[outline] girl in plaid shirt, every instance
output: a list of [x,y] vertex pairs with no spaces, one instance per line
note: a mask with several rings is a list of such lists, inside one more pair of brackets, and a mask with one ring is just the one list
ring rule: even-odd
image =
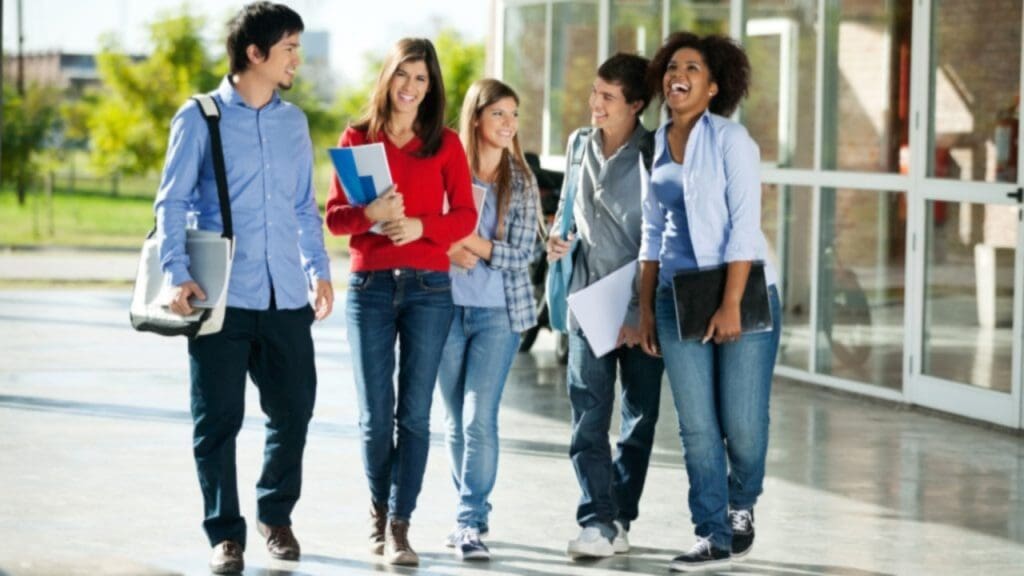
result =
[[520,340],[520,333],[536,324],[536,312],[528,273],[538,222],[538,195],[536,182],[523,157],[517,135],[519,97],[510,87],[494,79],[482,79],[470,86],[462,106],[460,134],[478,190],[485,190],[477,231],[456,243],[449,249],[455,314],[444,349],[439,374],[439,382],[446,408],[446,442],[453,479],[459,495],[456,526],[446,542],[461,560],[489,559],[489,551],[480,538],[488,532],[489,495],[495,483],[498,457],[498,409],[504,385]]

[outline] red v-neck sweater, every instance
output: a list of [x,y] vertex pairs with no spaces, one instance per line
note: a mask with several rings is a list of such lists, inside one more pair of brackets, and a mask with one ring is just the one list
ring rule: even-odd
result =
[[[403,198],[406,217],[420,218],[424,232],[422,238],[403,246],[396,246],[385,235],[368,232],[373,224],[366,218],[364,207],[349,205],[336,173],[332,181],[326,207],[326,225],[333,235],[350,234],[351,270],[355,272],[407,268],[448,272],[450,266],[447,251],[452,243],[471,233],[477,217],[471,190],[471,177],[465,153],[458,137],[454,131],[445,128],[442,138],[442,143],[437,153],[429,157],[413,156],[423,143],[417,136],[403,147],[397,147],[386,137],[382,138],[393,182]],[[349,127],[340,135],[339,148],[370,143],[366,133]],[[450,208],[447,214],[441,214],[446,193]]]

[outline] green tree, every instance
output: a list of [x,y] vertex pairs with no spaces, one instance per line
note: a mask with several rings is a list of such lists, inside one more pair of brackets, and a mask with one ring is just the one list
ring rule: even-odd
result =
[[[446,117],[448,125],[457,128],[459,113],[464,95],[473,82],[483,77],[485,50],[483,43],[467,43],[456,30],[446,28],[439,31],[434,41],[445,85],[446,105]],[[340,92],[332,108],[334,113],[342,126],[359,119],[366,111],[366,106],[383,64],[383,58],[370,54],[364,55],[366,72],[362,80],[346,87]]]
[[[165,158],[168,127],[175,111],[194,93],[213,90],[228,71],[228,59],[222,52],[214,59],[207,53],[202,35],[205,24],[203,18],[190,15],[184,6],[178,13],[165,16],[148,25],[153,51],[145,60],[136,61],[125,54],[114,37],[106,37],[98,61],[104,92],[83,105],[89,109],[85,123],[91,142],[91,162],[102,172],[123,174],[144,174],[160,169]],[[310,83],[302,78],[301,72],[294,86],[282,97],[301,108],[307,114],[314,146],[323,147],[333,143],[338,134],[340,121],[335,112],[318,100]],[[81,117],[80,108],[68,108],[68,118]]]
[[215,87],[221,72],[205,51],[202,33],[205,24],[203,18],[190,15],[183,6],[179,12],[159,19],[149,25],[149,35],[154,49],[146,59],[138,61],[127,55],[113,36],[103,38],[97,66],[105,89],[91,107],[86,121],[91,143],[91,162],[101,171],[118,174],[145,174],[160,168],[165,155],[167,127],[174,113],[188,97],[199,91],[207,91]]
[[446,100],[446,118],[450,126],[457,128],[462,101],[470,85],[477,80],[483,77],[485,58],[485,49],[483,43],[471,43],[464,41],[460,34],[451,28],[439,31],[435,41],[435,45],[445,84]]
[[15,88],[9,83],[3,83],[3,113],[2,138],[3,146],[2,165],[0,165],[0,179],[5,182],[15,182],[19,204],[24,204],[28,181],[45,153],[45,147],[47,140],[58,126],[59,116],[59,92],[53,88],[31,85],[27,87],[24,96],[18,94]]

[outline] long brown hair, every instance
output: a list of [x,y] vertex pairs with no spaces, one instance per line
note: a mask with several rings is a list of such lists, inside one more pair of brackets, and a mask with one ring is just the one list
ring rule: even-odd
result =
[[428,69],[429,84],[427,93],[419,106],[413,128],[416,135],[420,138],[422,145],[416,155],[422,157],[433,156],[440,147],[445,123],[445,110],[446,104],[444,84],[436,51],[430,40],[423,38],[404,38],[395,43],[380,72],[365,115],[354,125],[355,129],[366,132],[370,140],[379,140],[392,114],[389,86],[401,63],[423,61]]
[[[472,84],[465,95],[460,114],[460,136],[474,174],[479,174],[480,166],[479,156],[480,140],[476,126],[484,109],[505,98],[512,98],[518,107],[520,101],[518,95],[512,88],[498,80],[491,78],[487,78],[476,81]],[[522,174],[528,174],[529,170],[522,153],[517,131],[513,139],[512,149],[504,148],[498,166],[494,186],[497,203],[497,220],[498,224],[495,238],[503,239],[505,235],[504,220],[511,202],[512,163],[514,163]]]

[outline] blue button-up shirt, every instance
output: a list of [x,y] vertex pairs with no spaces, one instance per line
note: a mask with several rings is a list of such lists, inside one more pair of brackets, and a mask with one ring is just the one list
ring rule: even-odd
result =
[[[213,95],[221,111],[220,125],[235,239],[235,252],[228,293],[228,306],[256,310],[268,310],[272,289],[278,309],[297,309],[309,304],[308,290],[316,280],[330,281],[329,264],[323,241],[322,225],[312,182],[313,155],[307,120],[300,108],[281,100],[276,92],[270,102],[258,110],[249,107],[226,77]],[[173,117],[163,175],[155,204],[162,265],[173,286],[191,280],[188,270],[189,260],[184,248],[186,223],[192,214],[199,229],[223,231],[208,128],[196,102],[189,100]]]
[[[681,176],[683,204],[664,204],[652,190],[647,172],[643,171],[642,185],[643,229],[640,253],[640,260],[660,262],[659,280],[662,285],[670,285],[676,271],[692,267],[692,260],[685,262],[679,249],[683,234],[688,234],[697,266],[701,268],[711,267],[734,261],[765,261],[766,282],[770,285],[777,283],[777,274],[768,258],[768,248],[761,229],[761,191],[759,149],[743,126],[706,111],[691,131],[687,142]],[[655,159],[666,153],[666,131],[670,121],[659,128],[655,137]],[[684,208],[687,227],[680,226],[673,212]]]

